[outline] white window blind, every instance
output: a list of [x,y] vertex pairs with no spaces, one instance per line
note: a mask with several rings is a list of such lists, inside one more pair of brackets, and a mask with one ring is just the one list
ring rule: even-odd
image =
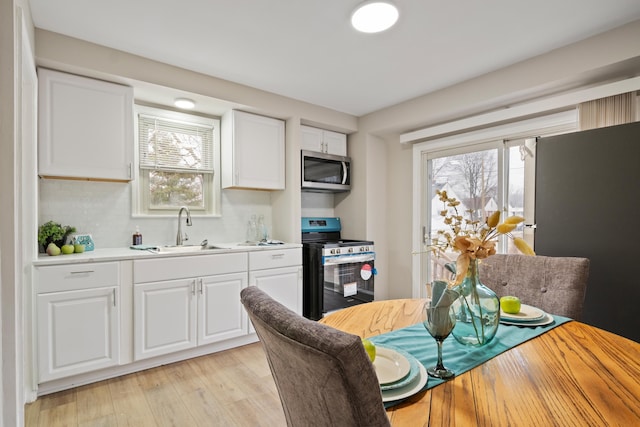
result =
[[205,173],[213,173],[213,126],[194,123],[188,123],[176,120],[140,114],[138,118],[139,146],[139,165],[141,169],[160,169],[170,171],[183,172],[187,171]]

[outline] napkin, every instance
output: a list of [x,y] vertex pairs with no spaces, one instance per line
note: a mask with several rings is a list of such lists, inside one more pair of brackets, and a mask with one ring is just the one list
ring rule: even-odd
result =
[[452,328],[450,314],[450,307],[459,296],[458,292],[448,288],[448,284],[446,281],[436,280],[432,284],[432,298],[429,306],[427,306],[430,329],[431,333],[435,336],[445,336],[449,334]]

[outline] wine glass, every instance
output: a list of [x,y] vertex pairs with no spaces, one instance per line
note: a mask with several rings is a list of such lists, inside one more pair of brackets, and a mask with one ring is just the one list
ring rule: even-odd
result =
[[455,325],[455,315],[450,306],[438,307],[432,305],[432,300],[428,299],[425,304],[422,313],[423,324],[431,336],[436,340],[438,353],[436,366],[427,369],[427,373],[434,378],[447,379],[454,377],[455,373],[444,366],[442,359],[442,343],[449,335]]

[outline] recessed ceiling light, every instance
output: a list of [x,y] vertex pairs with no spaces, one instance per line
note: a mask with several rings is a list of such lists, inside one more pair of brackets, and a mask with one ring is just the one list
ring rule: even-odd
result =
[[367,33],[374,33],[383,31],[391,27],[397,22],[399,14],[398,9],[392,3],[384,1],[377,1],[368,1],[359,5],[353,13],[351,17],[351,23],[356,30]]
[[194,108],[195,104],[193,100],[185,98],[178,98],[174,100],[174,105],[179,108],[184,109],[190,109]]

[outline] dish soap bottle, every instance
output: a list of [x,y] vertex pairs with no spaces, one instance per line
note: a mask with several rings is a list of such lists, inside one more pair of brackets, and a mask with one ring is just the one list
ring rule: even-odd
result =
[[136,226],[136,229],[132,237],[132,241],[133,245],[141,245],[142,243],[142,235],[139,230],[139,226]]

